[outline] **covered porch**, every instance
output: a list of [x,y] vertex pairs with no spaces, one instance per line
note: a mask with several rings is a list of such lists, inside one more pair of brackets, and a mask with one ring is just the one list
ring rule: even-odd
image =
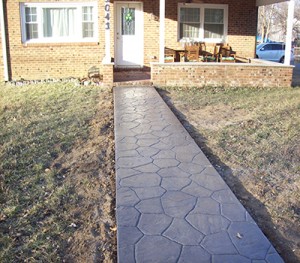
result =
[[[219,1],[201,1],[195,0],[182,2],[171,0],[161,0],[151,4],[146,1],[141,2],[144,16],[142,25],[143,29],[143,37],[141,38],[143,54],[143,60],[138,67],[142,71],[150,73],[151,83],[157,86],[202,86],[206,85],[245,86],[290,86],[292,82],[292,76],[293,68],[290,64],[290,53],[292,38],[292,24],[294,9],[294,0],[289,1],[289,15],[287,23],[287,29],[285,63],[283,64],[268,62],[255,59],[256,36],[257,26],[257,10],[258,6],[282,2],[287,0],[258,0],[248,1],[246,6],[238,1],[223,1],[221,6]],[[222,30],[219,25],[205,25],[199,26],[199,37],[196,41],[212,44],[229,43],[239,58],[238,63],[198,62],[188,62],[177,58],[174,62],[166,63],[166,48],[177,50],[182,50],[187,42],[186,34],[195,34],[195,32],[188,32],[189,26],[184,33],[183,26],[180,21],[182,17],[181,8],[189,10],[188,14],[192,14],[193,8],[203,7],[221,9],[224,5]],[[135,66],[120,67],[118,59],[118,34],[116,26],[116,10],[115,5],[120,2],[111,3],[112,8],[106,8],[106,17],[113,17],[115,26],[105,29],[105,57],[103,63],[113,71],[110,80],[118,82],[118,72],[125,68],[127,72]],[[153,18],[153,24],[157,31],[153,33],[146,23]],[[212,29],[211,35],[206,32]],[[107,19],[106,24],[112,21]]]

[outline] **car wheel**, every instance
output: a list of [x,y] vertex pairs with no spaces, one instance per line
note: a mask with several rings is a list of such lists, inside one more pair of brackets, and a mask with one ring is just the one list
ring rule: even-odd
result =
[[284,55],[280,60],[279,62],[282,63],[284,63]]

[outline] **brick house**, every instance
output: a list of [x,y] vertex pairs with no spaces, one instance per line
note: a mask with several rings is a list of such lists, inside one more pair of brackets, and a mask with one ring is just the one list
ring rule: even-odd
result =
[[[200,66],[183,63],[168,65],[168,69],[172,68],[170,76],[164,74],[164,48],[182,49],[183,42],[189,40],[211,43],[229,43],[239,56],[247,58],[255,58],[255,53],[257,26],[257,11],[259,6],[288,0],[250,0],[246,1],[234,0],[142,0],[136,1],[92,0],[12,0],[10,1],[1,1],[1,42],[2,50],[0,60],[0,80],[38,79],[74,77],[82,77],[87,75],[89,69],[93,67],[99,68],[105,83],[113,84],[113,68],[134,68],[151,69],[152,77],[159,84],[171,84],[165,80],[179,69],[195,72],[210,71],[219,75],[219,71],[224,72],[224,65],[218,69],[211,65],[201,65],[202,69],[198,71]],[[286,80],[282,85],[288,85],[290,76],[291,68],[277,65],[271,74],[284,74]],[[164,76],[164,81],[160,81],[159,76]],[[190,67],[197,67],[196,71]],[[182,78],[189,77],[182,74]],[[231,69],[233,73],[237,69]]]

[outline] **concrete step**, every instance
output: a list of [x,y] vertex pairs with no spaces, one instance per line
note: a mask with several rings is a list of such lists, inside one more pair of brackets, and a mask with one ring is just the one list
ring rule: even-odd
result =
[[116,87],[128,87],[141,86],[143,87],[148,86],[152,86],[153,84],[154,83],[150,80],[135,80],[133,81],[122,81],[114,82],[113,86]]

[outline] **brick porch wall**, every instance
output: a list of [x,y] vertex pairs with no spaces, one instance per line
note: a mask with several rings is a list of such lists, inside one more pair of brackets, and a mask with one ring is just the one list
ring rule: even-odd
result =
[[287,87],[291,86],[292,80],[293,67],[274,63],[258,64],[228,63],[164,63],[166,64],[153,63],[151,69],[151,75],[152,81],[155,86],[169,86],[194,87],[213,86],[248,87],[252,86],[257,87]]

